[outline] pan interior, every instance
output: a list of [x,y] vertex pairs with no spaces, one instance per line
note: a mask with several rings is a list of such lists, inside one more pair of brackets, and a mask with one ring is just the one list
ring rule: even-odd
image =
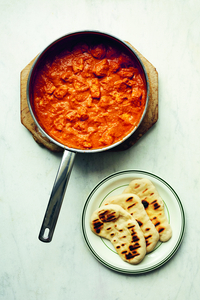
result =
[[[120,144],[132,135],[134,131],[138,128],[146,112],[148,104],[149,88],[148,77],[145,69],[141,61],[137,55],[132,48],[124,42],[115,37],[104,33],[98,32],[84,31],[70,34],[63,37],[55,41],[46,48],[43,51],[37,58],[34,63],[30,72],[27,85],[27,96],[29,108],[33,118],[40,131],[50,140],[56,144],[61,147],[72,151],[81,152],[95,152],[104,151],[112,148]],[[55,57],[64,51],[67,50],[71,51],[75,45],[82,43],[97,44],[107,44],[107,43],[116,47],[121,51],[134,59],[146,85],[146,103],[144,111],[139,123],[133,131],[127,135],[121,140],[109,146],[96,149],[82,149],[70,148],[51,137],[45,130],[38,120],[34,104],[34,93],[35,81],[37,77],[38,72],[43,68],[47,61],[49,62],[53,61]]]

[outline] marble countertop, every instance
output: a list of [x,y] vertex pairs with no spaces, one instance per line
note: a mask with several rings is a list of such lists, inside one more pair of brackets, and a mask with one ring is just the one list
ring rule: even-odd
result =
[[[10,1],[0,0],[0,35],[1,39],[0,54],[0,81],[1,89],[0,132],[0,299],[7,300],[95,299],[121,300],[130,298],[141,299],[190,299],[195,300],[200,298],[200,263],[199,259],[200,247],[199,222],[200,208],[199,204],[200,170],[200,141],[198,131],[200,127],[200,103],[199,99],[200,73],[200,3],[196,0],[161,1],[147,0],[140,1],[98,0],[60,0]],[[68,33],[85,29],[98,30],[109,33],[129,42],[156,67],[159,75],[159,121],[135,145],[128,150],[120,152],[88,154],[77,154],[52,242],[47,244],[39,241],[38,235],[61,158],[61,153],[53,153],[39,146],[25,127],[20,123],[20,72],[38,53],[54,40]],[[115,172],[129,169],[144,170],[158,175],[170,184],[179,196],[184,206],[187,222],[186,232],[182,245],[170,261],[160,268],[152,272],[140,275],[126,275],[114,272],[99,263],[91,254],[85,244],[81,230],[81,216],[83,207],[88,195],[95,185],[105,177]]]

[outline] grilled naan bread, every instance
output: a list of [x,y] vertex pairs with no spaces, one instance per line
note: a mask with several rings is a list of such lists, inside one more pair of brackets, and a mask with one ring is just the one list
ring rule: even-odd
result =
[[125,261],[131,264],[137,264],[142,261],[146,254],[146,245],[145,241],[144,236],[136,220],[126,211],[122,207],[118,205],[111,204],[99,208],[92,214],[90,223],[91,229],[97,235],[110,240],[120,257]]
[[139,196],[141,200],[150,219],[155,226],[159,234],[159,237],[160,241],[165,242],[169,240],[171,238],[172,234],[172,230],[164,211],[164,204],[158,192],[155,187],[151,181],[145,178],[141,178],[143,179],[134,179],[134,180],[130,182],[129,186],[125,189],[123,193],[133,193]]
[[106,198],[103,202],[102,205],[115,204],[119,205],[134,217],[138,223],[142,231],[145,238],[146,244],[146,252],[148,253],[152,251],[155,247],[157,243],[159,240],[159,234],[146,212],[144,207],[138,195],[132,194],[128,193],[130,194],[123,194]]

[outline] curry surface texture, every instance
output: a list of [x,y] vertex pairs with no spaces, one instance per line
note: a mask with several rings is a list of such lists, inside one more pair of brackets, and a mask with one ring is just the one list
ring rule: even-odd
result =
[[131,132],[139,123],[145,108],[146,98],[146,86],[144,78],[137,64],[131,57],[108,44],[97,44],[92,46],[89,44],[82,44],[73,47],[71,51],[65,50],[51,60],[47,61],[37,74],[35,81],[34,92],[34,107],[38,122],[48,135],[60,143],[70,148],[81,149],[97,149],[109,146],[121,140]]

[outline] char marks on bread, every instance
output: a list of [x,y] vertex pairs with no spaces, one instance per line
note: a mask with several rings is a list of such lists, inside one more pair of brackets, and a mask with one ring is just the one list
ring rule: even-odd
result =
[[114,196],[109,197],[104,200],[102,204],[102,206],[111,204],[115,204],[119,205],[134,217],[138,223],[143,233],[146,243],[146,252],[148,253],[152,251],[155,247],[159,239],[159,234],[154,225],[147,214],[139,196],[136,195],[131,193],[127,193],[129,194],[122,194]]
[[135,179],[131,181],[129,185],[123,192],[124,194],[129,193],[133,193],[140,197],[142,204],[143,204],[147,214],[154,225],[159,234],[159,238],[161,242],[165,242],[167,241],[171,238],[172,234],[172,230],[170,225],[165,214],[164,207],[164,203],[158,192],[156,188],[151,181],[145,178],[138,178],[140,179]]
[[113,204],[108,204],[101,207],[94,211],[91,217],[90,224],[91,230],[97,235],[107,239],[112,243],[120,257],[125,261],[131,264],[137,264],[141,262],[144,258],[146,254],[146,244],[144,236],[142,231],[136,220],[125,210],[119,205]]

